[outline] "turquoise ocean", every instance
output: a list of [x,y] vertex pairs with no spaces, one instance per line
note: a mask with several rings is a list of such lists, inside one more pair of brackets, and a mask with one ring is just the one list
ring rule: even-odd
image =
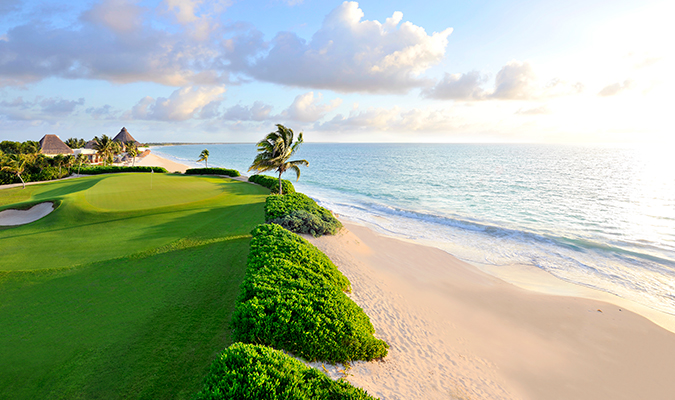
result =
[[[307,159],[310,163],[296,183],[294,173],[284,175],[301,191],[344,218],[365,224],[384,234],[437,245],[463,260],[496,268],[517,264],[533,265],[565,281],[611,293],[675,316],[675,157],[665,148],[587,145],[494,144],[330,144],[304,143],[293,159]],[[201,144],[155,147],[151,150],[156,154],[194,167],[205,165],[195,161],[203,149],[210,150],[209,165],[236,169],[245,175],[256,153],[255,144]]]

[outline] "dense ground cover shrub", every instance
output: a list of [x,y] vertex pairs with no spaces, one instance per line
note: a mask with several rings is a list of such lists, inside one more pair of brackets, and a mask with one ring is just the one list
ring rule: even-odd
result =
[[161,167],[139,166],[88,166],[80,168],[80,174],[93,175],[109,173],[138,172],[149,172],[153,171],[156,173],[166,173],[168,172],[165,168]]
[[264,346],[235,343],[223,352],[213,363],[209,374],[205,380],[203,389],[193,398],[197,400],[234,399],[268,400],[328,399],[330,400],[347,399],[359,400],[374,399],[362,389],[354,387],[344,380],[333,381],[324,374],[281,352]]
[[232,321],[233,340],[248,343],[262,344],[288,351],[311,360],[322,360],[332,362],[347,362],[357,360],[370,360],[386,356],[388,345],[373,336],[374,329],[368,317],[361,308],[342,292],[346,285],[341,279],[338,271],[322,257],[316,254],[321,252],[308,242],[276,225],[270,224],[257,227],[252,232],[253,236],[246,274]]
[[[278,179],[270,176],[264,175],[253,175],[248,178],[249,182],[253,182],[270,189],[272,193],[279,193],[279,183]],[[284,194],[295,193],[295,189],[292,183],[288,180],[282,179],[282,191]]]
[[233,169],[217,168],[194,168],[185,170],[185,174],[192,175],[190,174],[201,175],[224,175],[232,177],[236,177],[240,176],[239,171]]
[[303,194],[298,192],[285,195],[272,195],[267,198],[265,209],[265,217],[266,221],[275,223],[295,233],[310,234],[316,237],[327,234],[335,234],[343,226],[338,219],[327,209],[318,205],[314,200]]
[[248,270],[256,272],[272,259],[283,259],[303,266],[321,275],[340,290],[346,292],[351,292],[350,282],[324,253],[300,236],[271,224],[258,225],[253,231],[253,238],[251,242],[247,265]]

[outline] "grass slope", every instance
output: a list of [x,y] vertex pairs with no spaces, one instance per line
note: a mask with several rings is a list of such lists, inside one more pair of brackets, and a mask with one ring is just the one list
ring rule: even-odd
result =
[[[0,245],[3,256],[0,260],[0,350],[0,398],[24,399],[41,398],[57,399],[190,398],[200,387],[214,357],[230,344],[229,319],[244,275],[250,240],[248,232],[263,219],[263,204],[267,190],[251,185],[218,178],[202,178],[154,174],[152,194],[144,188],[148,174],[123,174],[111,176],[97,176],[0,191],[0,208],[48,200],[61,203],[52,214],[31,224],[0,230]],[[116,196],[114,186],[119,186],[126,196]]]

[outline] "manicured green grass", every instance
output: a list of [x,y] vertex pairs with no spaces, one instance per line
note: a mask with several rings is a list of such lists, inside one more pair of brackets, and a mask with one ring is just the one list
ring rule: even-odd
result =
[[[44,219],[22,226],[0,230],[0,347],[0,398],[24,399],[43,398],[48,399],[189,398],[198,391],[213,359],[230,343],[229,319],[244,275],[252,227],[263,221],[263,205],[267,190],[248,184],[224,179],[153,174],[153,193],[143,192],[143,185],[149,174],[119,174],[89,177],[0,191],[0,210],[16,202],[59,201],[59,207]],[[116,185],[129,196],[117,196]]]

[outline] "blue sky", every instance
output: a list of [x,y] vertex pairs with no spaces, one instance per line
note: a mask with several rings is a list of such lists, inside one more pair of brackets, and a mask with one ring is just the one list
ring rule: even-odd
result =
[[0,0],[0,140],[38,140],[46,133],[89,139],[98,134],[114,135],[124,126],[141,142],[255,142],[279,123],[305,133],[305,141],[324,142],[619,142],[660,143],[673,141],[668,119],[673,61],[667,19],[673,8],[665,1],[424,1],[369,1],[355,2],[296,0],[241,1],[163,0],[148,1],[114,0],[72,2]]

